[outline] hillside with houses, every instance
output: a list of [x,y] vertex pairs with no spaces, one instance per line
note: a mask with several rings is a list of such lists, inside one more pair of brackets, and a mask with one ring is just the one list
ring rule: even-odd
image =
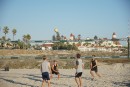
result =
[[[115,32],[112,34],[112,38],[111,39],[105,38],[100,38],[95,35],[93,38],[88,38],[88,37],[85,39],[81,38],[81,34],[80,33],[77,37],[72,33],[69,34],[71,35],[67,38],[66,36],[62,35],[61,36],[57,28],[54,29],[55,35],[52,36],[52,40],[30,40],[32,39],[30,34],[27,34],[23,35],[23,40],[15,40],[14,37],[16,34],[17,30],[15,29],[12,30],[13,37],[12,41],[11,39],[6,37],[6,33],[7,35],[9,31],[9,28],[6,26],[5,28],[4,26],[3,33],[5,33],[5,37],[4,35],[1,39],[0,37],[0,49],[18,49],[35,50],[70,50],[85,51],[92,52],[90,51],[103,52],[111,52],[118,53],[127,52],[127,47],[124,46],[120,43],[120,39],[118,39]],[[125,42],[127,39],[128,38],[125,38]]]

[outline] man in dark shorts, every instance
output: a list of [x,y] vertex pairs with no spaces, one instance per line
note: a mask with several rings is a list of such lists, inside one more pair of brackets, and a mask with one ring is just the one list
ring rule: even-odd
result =
[[58,65],[56,61],[55,60],[53,61],[54,63],[51,68],[52,72],[52,74],[54,74],[58,75],[58,80],[60,77],[60,76],[57,66],[58,68]]
[[77,53],[76,58],[77,56],[76,65],[75,69],[76,68],[75,80],[78,86],[78,87],[82,87],[82,78],[81,78],[84,66],[82,60],[81,58],[80,60],[80,56],[82,55],[78,54]]
[[[52,87],[50,85],[50,78],[49,73],[51,73],[50,63],[47,61],[47,57],[45,56],[43,56],[43,61],[41,65],[41,70],[43,82],[42,80],[42,87],[44,87],[44,82],[47,81],[48,83],[48,87]],[[51,76],[52,76],[52,75],[51,74]]]

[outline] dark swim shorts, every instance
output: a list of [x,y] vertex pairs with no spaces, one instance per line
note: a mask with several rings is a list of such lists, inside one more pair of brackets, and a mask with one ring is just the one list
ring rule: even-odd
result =
[[82,76],[82,72],[79,72],[75,74],[75,78],[78,78]]
[[90,70],[93,71],[98,72],[98,71],[97,67],[95,67]]
[[42,79],[45,80],[50,80],[49,73],[47,72],[43,72],[42,75]]
[[58,72],[52,71],[52,74],[54,74],[58,75],[60,73]]

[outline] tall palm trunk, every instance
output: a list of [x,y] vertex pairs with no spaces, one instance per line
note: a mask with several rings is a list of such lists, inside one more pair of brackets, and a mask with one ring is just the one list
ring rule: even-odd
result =
[[6,39],[6,32],[5,34],[5,41]]
[[13,42],[14,40],[14,33],[13,35]]

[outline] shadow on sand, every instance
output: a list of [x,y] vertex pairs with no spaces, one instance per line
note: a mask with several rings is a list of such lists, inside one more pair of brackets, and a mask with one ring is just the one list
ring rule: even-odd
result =
[[11,80],[2,78],[0,78],[1,79],[8,82],[15,84],[18,84],[23,86],[27,86],[34,87],[33,85],[30,85],[26,83],[23,83]]
[[130,87],[130,80],[122,82],[112,82],[115,84],[119,86],[125,86]]

